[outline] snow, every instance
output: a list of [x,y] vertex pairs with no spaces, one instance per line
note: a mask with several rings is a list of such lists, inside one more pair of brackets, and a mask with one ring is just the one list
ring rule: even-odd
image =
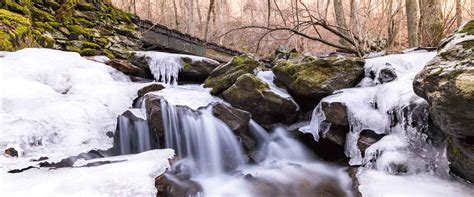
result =
[[50,169],[32,169],[19,173],[9,174],[11,173],[0,172],[0,190],[3,196],[30,196],[33,194],[36,196],[155,196],[157,191],[154,185],[154,178],[163,173],[169,166],[168,159],[173,158],[174,151],[170,149],[164,149],[160,150],[153,150],[134,155],[127,155],[96,159],[75,163],[80,165],[84,165],[88,163],[103,161],[116,161],[118,162],[91,167],[81,167]]
[[151,94],[161,96],[168,102],[173,105],[178,105],[187,106],[192,109],[196,110],[201,107],[204,107],[214,102],[224,102],[223,100],[210,94],[210,88],[204,88],[200,85],[180,85],[172,87],[168,86],[164,89],[154,92],[149,93]]
[[[345,89],[338,91],[333,95],[323,98],[321,102],[326,102],[330,103],[339,102],[344,104],[347,108],[348,121],[351,129],[348,133],[346,138],[345,153],[350,158],[349,165],[360,165],[368,162],[375,158],[364,159],[357,145],[357,141],[362,130],[369,129],[378,134],[389,134],[399,138],[403,141],[408,141],[402,149],[406,149],[409,144],[410,139],[418,130],[404,123],[412,121],[403,119],[398,121],[397,125],[391,125],[391,118],[390,113],[396,113],[398,118],[405,118],[404,110],[411,104],[425,104],[426,102],[414,93],[412,85],[414,77],[424,66],[429,61],[436,55],[436,52],[418,52],[416,53],[390,55],[366,60],[365,69],[365,76],[356,88]],[[311,128],[311,132],[316,140],[319,138],[319,133],[327,131],[327,127],[322,124],[325,118],[324,113],[318,106],[313,113]],[[388,68],[394,70],[397,76],[396,79],[390,82],[382,82],[378,80],[381,70]],[[367,149],[365,155],[374,156],[386,149],[389,150],[393,143],[386,143],[380,142],[377,149]]]
[[11,53],[0,59],[0,96],[1,100],[0,117],[0,151],[13,146],[19,153],[19,158],[12,158],[0,155],[0,171],[5,171],[14,168],[29,166],[29,159],[36,159],[43,156],[49,157],[51,161],[57,161],[61,159],[94,149],[106,149],[112,147],[112,139],[105,135],[110,131],[115,131],[117,116],[129,107],[138,89],[147,84],[134,83],[130,82],[129,78],[120,72],[104,64],[88,60],[73,52],[66,52],[49,49],[38,49],[30,48]]
[[291,97],[287,91],[286,89],[282,88],[276,86],[273,81],[275,77],[274,73],[271,71],[262,71],[257,73],[257,77],[265,83],[268,84],[272,92],[273,92],[280,96],[280,97],[287,98],[291,99]]
[[176,85],[178,81],[178,76],[179,72],[183,67],[182,58],[189,58],[192,62],[203,61],[209,62],[209,63],[218,65],[219,63],[216,61],[208,58],[190,55],[178,54],[167,53],[161,52],[155,52],[149,51],[150,52],[140,51],[136,53],[139,56],[144,56],[146,57],[151,71],[156,81],[162,82],[164,83]]
[[378,197],[382,196],[387,197],[415,196],[420,197],[447,196],[466,197],[470,197],[474,196],[474,189],[471,185],[448,178],[444,179],[440,177],[427,174],[422,174],[401,176],[391,175],[384,172],[375,170],[361,169],[358,173],[359,189],[363,197]]

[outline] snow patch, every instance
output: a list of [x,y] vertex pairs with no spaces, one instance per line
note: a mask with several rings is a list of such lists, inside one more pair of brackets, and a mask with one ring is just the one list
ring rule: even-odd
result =
[[196,110],[201,107],[204,107],[211,103],[216,102],[224,102],[223,100],[210,94],[210,88],[204,88],[200,85],[179,85],[172,88],[167,88],[154,92],[149,93],[151,94],[161,96],[168,102],[173,105],[178,105],[187,106],[192,109]]

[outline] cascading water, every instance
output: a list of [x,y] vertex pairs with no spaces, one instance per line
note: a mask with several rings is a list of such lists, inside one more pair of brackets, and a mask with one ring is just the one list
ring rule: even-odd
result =
[[212,106],[196,111],[186,108],[182,108],[171,105],[162,98],[161,104],[165,133],[165,147],[174,149],[179,157],[183,158],[192,175],[216,175],[236,168],[245,163],[241,146],[237,141],[233,133],[227,125],[212,115]]

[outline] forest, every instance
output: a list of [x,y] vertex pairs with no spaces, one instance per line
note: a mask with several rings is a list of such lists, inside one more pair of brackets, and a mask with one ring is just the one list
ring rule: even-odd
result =
[[0,196],[145,196],[168,197],[313,197],[446,196],[473,197],[474,191],[474,0],[175,0],[0,0]]

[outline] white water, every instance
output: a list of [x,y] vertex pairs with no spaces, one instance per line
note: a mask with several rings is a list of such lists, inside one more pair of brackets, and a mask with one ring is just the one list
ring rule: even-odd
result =
[[206,61],[216,65],[220,64],[217,61],[207,58],[196,56],[180,54],[167,53],[161,52],[145,51],[136,52],[138,56],[145,56],[147,60],[150,70],[154,77],[156,81],[161,82],[168,84],[176,85],[178,81],[178,76],[179,72],[183,67],[182,58],[189,58],[192,62],[199,61]]

